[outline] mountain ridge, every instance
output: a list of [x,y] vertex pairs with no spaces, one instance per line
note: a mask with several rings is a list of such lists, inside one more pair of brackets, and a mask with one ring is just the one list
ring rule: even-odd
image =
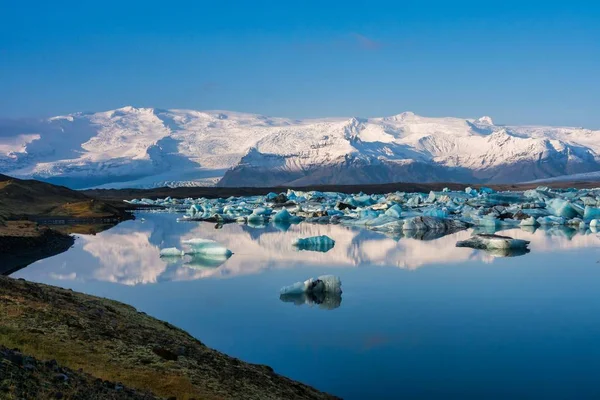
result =
[[318,184],[371,184],[404,181],[433,182],[509,183],[531,181],[559,176],[600,171],[600,131],[567,127],[495,125],[490,116],[471,119],[449,117],[435,118],[419,116],[411,112],[376,118],[337,118],[293,119],[219,110],[207,111],[173,109],[169,110],[129,106],[102,112],[76,113],[39,120],[0,120],[0,172],[23,178],[34,178],[78,188],[99,187],[103,188],[177,186],[302,186]]

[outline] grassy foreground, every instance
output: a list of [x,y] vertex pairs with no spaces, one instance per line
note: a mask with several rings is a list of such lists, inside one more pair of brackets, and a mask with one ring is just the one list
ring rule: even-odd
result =
[[[10,348],[18,348],[23,355],[32,357],[36,360],[53,360],[67,371],[76,371],[82,375],[66,380],[56,373],[53,379],[43,379],[42,368],[35,369],[40,377],[23,381],[23,374],[3,374],[0,381],[0,397],[19,398],[23,395],[23,385],[42,385],[38,388],[31,387],[27,393],[37,390],[40,395],[59,392],[65,398],[92,398],[95,388],[107,390],[104,381],[108,381],[108,387],[114,389],[116,381],[131,391],[107,392],[97,398],[134,398],[175,397],[180,399],[326,399],[334,397],[274,373],[271,367],[246,363],[209,348],[185,332],[165,322],[152,318],[128,305],[59,288],[0,276],[0,344]],[[69,387],[69,382],[80,382],[81,393],[75,383]],[[11,362],[4,356],[3,365]],[[16,371],[25,371],[22,364]],[[48,365],[40,361],[36,361],[40,365]],[[46,386],[56,384],[59,388]]]

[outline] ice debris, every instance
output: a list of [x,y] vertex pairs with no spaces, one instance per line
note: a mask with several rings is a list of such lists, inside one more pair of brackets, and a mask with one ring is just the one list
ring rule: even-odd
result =
[[315,251],[322,252],[326,252],[333,248],[335,244],[334,240],[325,235],[311,237],[305,238],[301,238],[297,239],[293,242],[293,246],[294,246],[301,250]]
[[567,228],[585,231],[600,229],[592,220],[600,220],[600,189],[567,190],[544,187],[523,191],[508,191],[498,192],[486,187],[471,187],[457,191],[447,189],[425,193],[395,192],[384,194],[347,193],[291,190],[279,193],[272,193],[262,196],[248,196],[221,198],[151,199],[131,200],[130,203],[160,207],[163,212],[178,212],[184,214],[178,221],[204,221],[215,222],[218,227],[230,223],[244,224],[253,228],[263,228],[272,223],[277,229],[286,230],[297,223],[336,224],[381,232],[395,238],[408,237],[419,239],[431,239],[471,227],[478,232],[493,233],[506,229],[520,228],[525,230]]
[[161,250],[160,251],[160,257],[179,257],[184,256],[185,252],[174,247],[170,248],[165,248]]

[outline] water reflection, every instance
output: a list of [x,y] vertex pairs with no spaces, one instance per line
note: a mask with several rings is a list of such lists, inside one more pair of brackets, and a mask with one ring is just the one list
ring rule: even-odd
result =
[[230,255],[214,256],[209,257],[197,254],[192,254],[194,255],[190,255],[188,261],[184,261],[184,266],[191,268],[200,269],[212,269],[217,268],[220,266],[230,258]]
[[[93,235],[79,235],[74,248],[61,257],[62,262],[47,263],[46,267],[37,269],[32,265],[22,273],[25,278],[28,273],[35,274],[36,279],[53,274],[64,279],[105,281],[128,285],[149,284],[167,280],[172,281],[235,276],[261,273],[269,269],[281,269],[299,266],[350,267],[383,266],[415,269],[429,265],[441,265],[475,261],[490,263],[497,257],[509,257],[527,254],[501,251],[491,252],[455,247],[457,241],[467,239],[473,234],[472,230],[459,232],[440,237],[440,232],[433,232],[431,237],[426,235],[393,237],[381,233],[336,225],[321,225],[305,223],[287,226],[254,226],[230,224],[215,229],[214,223],[177,222],[175,214],[144,214],[145,220],[127,221],[110,230]],[[546,252],[598,246],[600,242],[597,234],[591,231],[580,231],[563,227],[553,227],[546,230],[533,230],[513,229],[502,231],[503,235],[529,240],[532,252]],[[230,259],[209,259],[199,256],[168,259],[159,257],[160,249],[168,247],[182,247],[182,242],[195,238],[212,239],[232,250],[234,254]],[[326,253],[299,251],[292,244],[297,238],[326,235],[335,240],[335,246]]]
[[318,292],[310,292],[312,293],[292,294],[284,294],[280,295],[280,300],[283,302],[290,302],[297,306],[305,305],[311,305],[309,306],[317,305],[321,309],[330,310],[335,309],[340,307],[342,300],[342,293]]
[[526,255],[531,251],[527,248],[522,248],[518,249],[498,249],[478,250],[483,251],[493,257],[498,257],[502,258],[507,257],[516,257]]

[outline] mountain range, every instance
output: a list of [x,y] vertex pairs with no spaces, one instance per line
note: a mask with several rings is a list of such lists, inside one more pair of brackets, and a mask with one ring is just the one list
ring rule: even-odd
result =
[[162,186],[302,186],[324,184],[365,184],[395,182],[434,182],[511,183],[551,179],[567,179],[571,176],[597,176],[592,173],[600,170],[600,131],[576,127],[520,126],[496,125],[489,116],[473,119],[447,117],[441,118],[422,117],[410,112],[379,118],[341,118],[295,119],[225,111],[165,110],[150,108],[125,107],[105,112],[77,113],[45,119],[0,119],[0,173],[23,178],[35,178],[76,188],[101,187],[129,187],[148,188]]

